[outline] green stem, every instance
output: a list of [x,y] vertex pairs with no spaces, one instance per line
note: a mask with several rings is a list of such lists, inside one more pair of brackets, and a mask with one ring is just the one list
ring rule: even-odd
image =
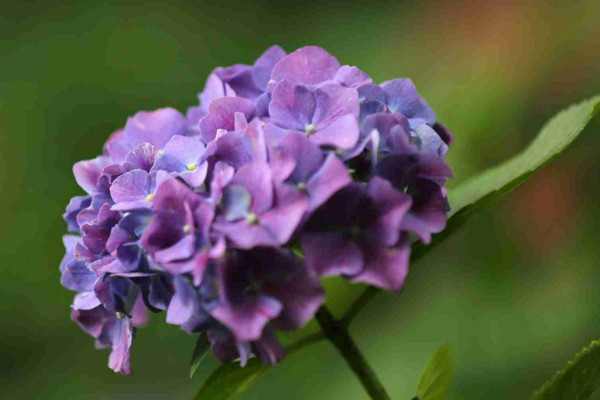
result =
[[340,320],[336,320],[324,304],[316,313],[316,318],[325,336],[337,349],[346,361],[365,389],[373,400],[391,400],[375,373],[350,336],[344,324]]
[[298,340],[286,348],[288,354],[294,353],[302,348],[323,340],[325,337],[323,332],[317,332],[312,334],[308,335],[303,338]]

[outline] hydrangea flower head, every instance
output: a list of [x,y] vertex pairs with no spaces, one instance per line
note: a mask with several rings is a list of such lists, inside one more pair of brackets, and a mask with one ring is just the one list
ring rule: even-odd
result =
[[224,362],[240,359],[243,366],[252,354],[272,366],[286,354],[277,341],[277,331],[297,330],[307,323],[326,299],[319,277],[335,275],[388,290],[400,290],[408,273],[411,245],[416,239],[428,244],[432,235],[444,229],[449,208],[444,184],[453,174],[444,159],[452,143],[452,134],[436,120],[436,116],[409,79],[395,79],[378,85],[358,67],[343,65],[324,49],[310,45],[288,54],[274,45],[250,65],[241,64],[213,70],[199,96],[200,104],[189,108],[185,116],[172,108],[138,112],[108,139],[100,156],[74,164],[75,179],[86,194],[72,197],[63,216],[70,234],[64,237],[66,253],[60,267],[62,285],[74,293],[72,319],[94,338],[98,347],[110,347],[109,368],[124,374],[131,373],[130,352],[136,329],[147,322],[147,314],[166,311],[166,322],[180,326],[186,333],[206,332],[214,355]]

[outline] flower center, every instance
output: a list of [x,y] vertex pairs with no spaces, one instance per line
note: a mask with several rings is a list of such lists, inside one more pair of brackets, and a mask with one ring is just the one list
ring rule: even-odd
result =
[[316,127],[312,124],[307,124],[305,127],[305,133],[310,136],[311,135],[316,132]]
[[191,226],[187,224],[183,226],[183,232],[185,233],[189,233],[191,230]]
[[187,165],[187,170],[191,172],[191,171],[195,171],[197,169],[197,165],[193,163],[191,163]]
[[162,150],[158,150],[157,155],[159,157],[163,155],[164,155],[164,150],[160,149]]
[[254,225],[258,223],[258,219],[257,215],[253,213],[249,213],[246,217],[246,220],[247,224],[252,225]]
[[154,194],[150,193],[152,194],[148,194],[146,197],[146,201],[148,202],[151,202],[153,200]]
[[301,191],[305,192],[307,188],[307,187],[306,183],[302,182],[298,182],[300,183],[297,183],[296,187]]

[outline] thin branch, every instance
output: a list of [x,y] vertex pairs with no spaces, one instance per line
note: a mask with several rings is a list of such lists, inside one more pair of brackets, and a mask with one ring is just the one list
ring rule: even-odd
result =
[[316,318],[325,336],[338,350],[359,380],[369,395],[374,400],[391,400],[385,389],[372,368],[366,359],[360,351],[350,336],[345,326],[338,320],[336,320],[326,307],[322,306],[316,313]]
[[299,350],[305,347],[325,339],[325,335],[321,331],[305,336],[304,338],[300,339],[292,344],[286,348],[287,353],[290,354]]

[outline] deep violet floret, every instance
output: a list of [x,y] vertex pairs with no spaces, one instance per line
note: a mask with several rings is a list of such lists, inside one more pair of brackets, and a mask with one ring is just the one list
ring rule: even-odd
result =
[[272,366],[285,355],[275,332],[299,329],[309,321],[326,299],[318,278],[332,275],[390,290],[401,290],[408,271],[411,245],[416,239],[428,244],[432,235],[444,229],[449,208],[444,184],[453,174],[444,160],[453,139],[450,131],[441,125],[410,79],[395,79],[378,85],[358,67],[343,65],[323,48],[308,46],[287,54],[279,46],[272,46],[251,65],[240,64],[213,70],[198,97],[200,104],[189,108],[185,116],[173,108],[138,112],[109,137],[100,156],[74,164],[75,179],[86,194],[72,197],[63,216],[71,233],[63,238],[66,252],[60,267],[62,285],[75,292],[71,318],[95,339],[97,348],[110,348],[109,368],[126,375],[131,372],[130,351],[137,327],[146,325],[148,313],[166,311],[166,320],[189,333],[205,332],[214,355],[224,363],[238,359],[243,366],[253,354]]

